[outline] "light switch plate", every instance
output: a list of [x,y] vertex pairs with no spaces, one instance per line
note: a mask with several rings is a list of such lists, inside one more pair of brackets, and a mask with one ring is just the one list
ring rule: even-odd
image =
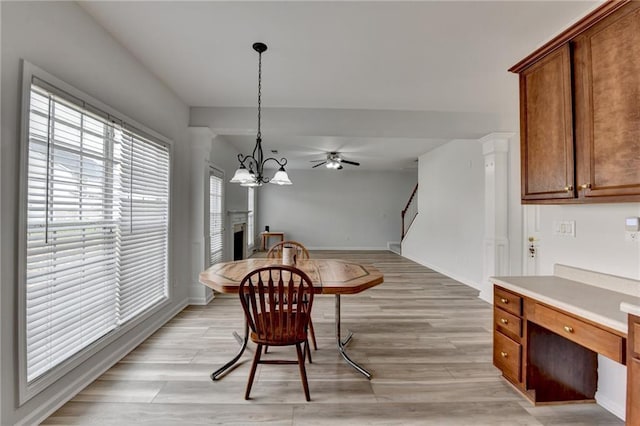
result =
[[575,221],[553,221],[553,235],[557,236],[568,237],[575,237]]

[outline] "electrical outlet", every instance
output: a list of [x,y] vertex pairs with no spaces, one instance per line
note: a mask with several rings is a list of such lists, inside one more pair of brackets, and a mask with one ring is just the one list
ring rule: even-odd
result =
[[625,234],[625,241],[630,242],[640,242],[640,232],[632,232],[626,231]]

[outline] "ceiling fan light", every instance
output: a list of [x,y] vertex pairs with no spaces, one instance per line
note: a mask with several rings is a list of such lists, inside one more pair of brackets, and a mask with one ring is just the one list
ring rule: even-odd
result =
[[280,169],[276,172],[274,176],[270,181],[270,183],[273,183],[279,185],[291,185],[292,183],[288,176],[287,172],[285,171],[284,167],[280,167]]
[[336,169],[340,166],[339,162],[333,159],[329,159],[327,162],[326,167],[332,169]]

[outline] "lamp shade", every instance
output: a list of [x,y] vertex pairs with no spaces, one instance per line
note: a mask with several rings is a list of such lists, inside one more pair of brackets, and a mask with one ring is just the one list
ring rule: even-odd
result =
[[254,178],[255,179],[250,180],[246,182],[241,183],[240,186],[247,187],[257,187],[262,185],[262,182],[260,182]]
[[230,183],[244,183],[249,182],[253,179],[252,178],[248,170],[242,164],[235,172],[233,177],[230,181]]
[[288,176],[287,172],[285,171],[284,167],[280,167],[280,169],[276,172],[274,176],[270,181],[270,183],[273,183],[279,185],[292,185],[292,183]]

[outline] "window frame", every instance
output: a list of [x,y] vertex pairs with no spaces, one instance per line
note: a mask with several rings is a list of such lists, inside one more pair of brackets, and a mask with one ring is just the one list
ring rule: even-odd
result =
[[205,262],[204,264],[206,268],[213,266],[211,262],[211,195],[211,189],[210,185],[211,179],[211,175],[221,179],[221,222],[222,228],[221,237],[222,241],[221,258],[221,262],[225,261],[228,243],[227,242],[227,228],[226,230],[227,219],[225,215],[226,191],[226,174],[223,168],[219,167],[209,162],[207,166],[205,189],[205,256]]
[[247,195],[248,199],[247,212],[247,251],[255,247],[256,237],[255,233],[256,215],[256,198],[257,192],[255,187],[247,187],[248,191]]
[[[20,406],[81,365],[91,357],[103,350],[130,331],[173,303],[173,270],[171,262],[173,250],[172,231],[173,214],[174,158],[174,145],[172,141],[78,89],[52,75],[26,60],[21,60],[22,69],[20,118],[20,144],[19,201],[17,254],[18,262],[17,292],[18,330],[18,401]],[[124,323],[51,369],[46,373],[30,382],[27,379],[26,287],[27,237],[29,136],[31,85],[34,77],[71,97],[82,101],[102,111],[134,128],[144,136],[149,136],[167,147],[169,158],[169,186],[167,260],[167,298],[157,303],[136,317]]]

